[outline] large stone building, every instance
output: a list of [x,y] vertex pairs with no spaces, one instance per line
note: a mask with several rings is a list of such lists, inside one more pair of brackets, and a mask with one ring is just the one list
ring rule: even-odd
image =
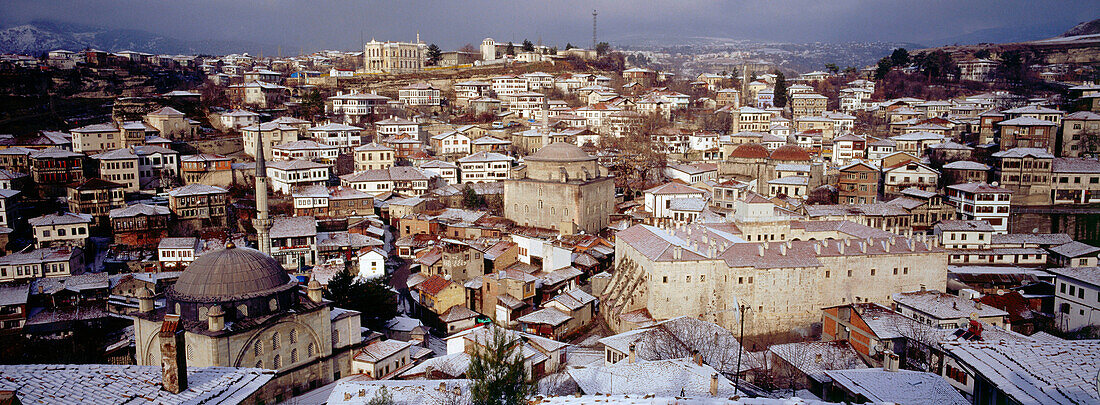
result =
[[504,190],[505,217],[521,225],[560,230],[564,234],[574,234],[580,231],[591,233],[599,232],[609,224],[609,216],[614,210],[614,181],[605,168],[599,165],[596,157],[589,155],[573,144],[556,142],[542,148],[537,152],[524,158],[527,166],[516,178],[505,181]]
[[[756,335],[784,332],[810,327],[821,319],[820,308],[854,302],[889,302],[893,293],[918,290],[923,286],[943,286],[946,282],[947,256],[942,249],[920,238],[907,238],[841,221],[791,221],[785,235],[773,242],[745,242],[741,232],[733,233],[728,224],[692,225],[671,230],[637,224],[617,234],[615,257],[617,268],[601,300],[601,313],[614,331],[621,332],[652,322],[686,315],[712,322],[733,330],[740,324],[739,305],[745,305],[745,335]],[[751,227],[755,225],[738,223],[737,227]],[[844,228],[859,229],[855,232],[844,232]],[[839,232],[824,232],[836,228]]]
[[178,281],[166,291],[166,307],[155,308],[152,292],[147,289],[139,291],[139,311],[134,314],[135,361],[140,365],[160,365],[166,345],[177,347],[184,352],[174,358],[190,367],[251,367],[275,370],[275,377],[264,388],[261,397],[277,402],[348,375],[351,371],[351,359],[356,349],[362,346],[359,313],[330,307],[331,302],[321,299],[321,285],[314,280],[306,289],[299,286],[275,259],[254,249],[237,247],[230,243],[225,248],[209,252],[197,258],[180,276]]
[[389,73],[393,74],[414,73],[421,71],[427,60],[427,44],[417,41],[417,43],[389,42],[372,41],[364,45],[364,70],[368,73]]

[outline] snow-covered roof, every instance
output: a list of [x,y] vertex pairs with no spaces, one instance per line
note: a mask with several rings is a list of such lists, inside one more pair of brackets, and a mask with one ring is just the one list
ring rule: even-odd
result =
[[976,313],[978,317],[1008,316],[1008,312],[988,305],[982,305],[966,298],[960,296],[932,290],[894,293],[892,299],[898,304],[918,311],[940,320],[965,319]]
[[889,403],[906,404],[966,405],[970,403],[941,376],[931,373],[905,370],[891,371],[876,368],[874,369],[832,370],[824,371],[836,384],[853,393],[865,397],[868,401]]
[[789,364],[818,382],[824,383],[832,381],[825,373],[826,370],[862,369],[867,367],[856,351],[846,341],[824,341],[820,342],[799,342],[769,346],[768,350]]
[[1100,403],[1096,388],[1097,364],[1100,364],[1100,340],[1054,342],[1049,340],[1041,344],[1021,342],[955,343],[943,345],[946,352],[960,362],[967,369],[975,372],[997,389],[1010,397],[1013,403],[1032,404],[1069,404]]
[[718,379],[718,397],[729,397],[745,394],[736,392],[734,384],[712,367],[706,364],[698,365],[688,358],[662,360],[630,362],[627,359],[611,365],[570,366],[566,371],[578,385],[582,392],[589,395],[602,394],[610,394],[676,396],[683,394],[689,396],[709,396],[713,377]]
[[189,367],[187,371],[188,388],[179,394],[174,394],[161,388],[161,366],[114,365],[106,364],[89,364],[85,365],[0,365],[0,390],[16,391],[20,402],[27,404],[68,402],[75,403],[156,403],[161,404],[238,403],[243,402],[264,387],[274,376],[274,371],[254,368],[210,367]]
[[[469,399],[469,380],[382,380],[347,379],[338,381],[327,399],[326,403],[330,405],[363,405],[379,396],[379,392],[384,388],[386,392],[394,404],[420,404],[453,403],[466,403]],[[460,395],[455,396],[456,390]]]

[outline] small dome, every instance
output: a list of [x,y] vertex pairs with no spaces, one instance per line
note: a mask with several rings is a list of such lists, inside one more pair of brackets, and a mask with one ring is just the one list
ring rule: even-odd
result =
[[596,159],[574,144],[562,142],[555,142],[543,147],[533,154],[525,157],[525,161],[541,161],[564,162],[578,162],[592,160]]
[[209,252],[197,258],[183,271],[178,280],[169,290],[169,296],[177,301],[200,302],[228,302],[249,298],[274,294],[294,286],[289,275],[279,262],[258,250],[227,245],[225,249]]
[[802,148],[796,145],[785,145],[778,148],[772,153],[770,157],[772,160],[791,161],[811,161],[812,159],[808,152],[807,152]]
[[760,158],[767,158],[770,154],[763,145],[756,143],[745,143],[736,147],[731,153],[729,157],[734,158],[749,158],[753,159]]

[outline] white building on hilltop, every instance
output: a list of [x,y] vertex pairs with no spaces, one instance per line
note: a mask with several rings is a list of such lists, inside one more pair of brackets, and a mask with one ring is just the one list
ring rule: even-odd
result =
[[426,61],[427,45],[419,41],[415,43],[395,42],[381,42],[373,40],[364,46],[364,70],[368,73],[382,73],[399,74],[420,72],[423,68]]

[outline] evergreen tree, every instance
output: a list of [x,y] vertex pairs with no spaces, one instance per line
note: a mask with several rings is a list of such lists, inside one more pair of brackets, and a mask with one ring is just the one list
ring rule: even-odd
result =
[[825,64],[826,71],[832,74],[836,74],[839,73],[839,67],[834,63],[829,63]]
[[773,92],[773,103],[776,107],[785,108],[788,102],[787,87],[784,74],[780,70],[775,70],[776,80]]
[[397,304],[396,293],[389,288],[384,277],[374,278],[367,280],[360,280],[351,272],[349,267],[338,273],[329,280],[324,296],[335,303],[337,307],[353,310],[361,312],[364,319],[371,328],[377,330],[387,321],[397,315]]
[[907,65],[911,62],[909,53],[906,49],[902,48],[896,48],[889,57],[892,66],[899,67],[903,67]]
[[475,191],[471,188],[469,184],[466,184],[463,190],[463,206],[468,209],[477,209],[481,206],[479,197]]
[[566,50],[568,50],[576,47],[571,44],[572,43],[567,43],[567,45],[565,47]]
[[508,42],[505,53],[508,55],[510,55],[514,56],[515,54],[515,47],[513,43],[512,42]]
[[597,44],[596,43],[596,47],[597,55],[601,56],[607,53],[610,49],[610,45],[606,42],[601,42]]
[[490,405],[518,405],[527,403],[527,398],[535,392],[535,384],[529,378],[524,367],[522,354],[523,340],[516,336],[510,336],[504,329],[493,326],[486,326],[492,329],[492,335],[484,346],[477,347],[471,357],[467,375],[470,380],[471,403]]
[[442,57],[442,52],[440,48],[435,44],[430,44],[427,49],[426,54],[428,65],[436,65]]
[[527,39],[525,39],[522,44],[522,50],[526,52],[533,52],[534,50],[534,46],[532,42]]
[[875,80],[882,80],[890,71],[892,67],[891,61],[889,57],[883,57],[877,64],[875,72]]

